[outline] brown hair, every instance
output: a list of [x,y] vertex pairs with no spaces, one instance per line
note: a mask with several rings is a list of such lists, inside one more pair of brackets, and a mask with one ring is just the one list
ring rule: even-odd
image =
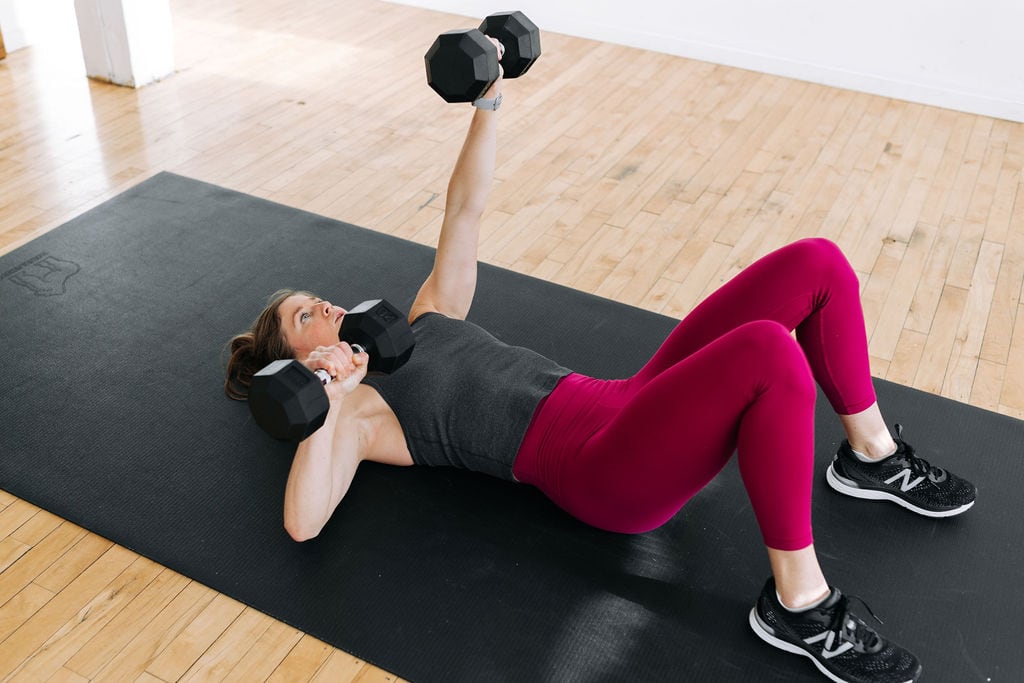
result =
[[227,343],[230,356],[228,360],[224,389],[226,395],[233,400],[246,400],[253,375],[268,364],[276,360],[295,357],[295,352],[287,342],[282,331],[281,321],[278,313],[280,305],[289,297],[297,294],[306,296],[310,293],[298,290],[284,289],[276,292],[269,298],[268,303],[253,324],[250,330],[235,336]]

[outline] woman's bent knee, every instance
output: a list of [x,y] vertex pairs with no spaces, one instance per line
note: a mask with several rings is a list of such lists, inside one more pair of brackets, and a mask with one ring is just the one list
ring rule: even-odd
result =
[[744,343],[749,349],[765,382],[773,386],[784,385],[790,390],[813,400],[816,394],[813,376],[804,351],[786,327],[774,321],[755,321],[741,327],[739,331],[745,337]]
[[853,284],[859,289],[859,281],[847,257],[835,243],[828,239],[815,237],[803,239],[792,244],[794,258],[800,270],[815,278],[820,282],[832,283]]

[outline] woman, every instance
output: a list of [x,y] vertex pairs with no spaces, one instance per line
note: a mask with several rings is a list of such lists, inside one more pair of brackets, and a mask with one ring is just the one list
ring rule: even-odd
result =
[[968,510],[975,498],[974,486],[915,456],[913,448],[887,430],[872,387],[857,278],[838,248],[823,239],[802,240],[768,255],[731,280],[682,320],[649,362],[629,380],[603,381],[579,375],[526,349],[506,346],[465,320],[476,286],[478,229],[494,171],[500,77],[477,106],[449,185],[443,223],[434,265],[408,313],[418,345],[409,363],[391,376],[366,378],[367,357],[337,339],[345,310],[305,292],[283,292],[266,308],[252,330],[233,339],[226,391],[242,399],[251,374],[274,359],[296,357],[311,369],[324,368],[335,380],[326,385],[330,408],[325,425],[298,446],[287,483],[284,506],[285,528],[298,542],[317,536],[345,495],[362,460],[398,465],[455,465],[536,486],[570,514],[599,528],[626,533],[642,533],[667,521],[720,471],[734,451],[768,551],[772,574],[749,616],[752,629],[763,639],[781,649],[808,656],[825,675],[836,681],[911,681],[922,668],[914,656],[880,636],[851,612],[847,598],[826,582],[815,555],[810,521],[815,385],[817,380],[837,413],[847,436],[826,473],[834,489],[860,498],[890,500],[926,516],[950,516]]

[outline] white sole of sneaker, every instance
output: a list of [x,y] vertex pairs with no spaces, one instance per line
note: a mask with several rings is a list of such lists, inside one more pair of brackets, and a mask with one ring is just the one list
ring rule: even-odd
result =
[[757,614],[756,606],[751,609],[749,616],[749,622],[752,629],[757,636],[769,644],[787,652],[804,656],[810,659],[819,671],[831,680],[837,683],[848,683],[829,671],[810,653],[798,646],[778,638],[771,632],[771,628],[762,622]]
[[[790,653],[804,656],[811,660],[819,671],[828,678],[837,683],[847,683],[849,682],[828,671],[811,653],[796,645],[778,638],[773,633],[771,627],[761,621],[757,613],[756,604],[749,613],[749,622],[752,629],[757,636],[770,645]],[[916,677],[907,680],[903,683],[914,683]]]
[[833,489],[848,496],[868,500],[882,500],[892,502],[921,515],[933,518],[944,518],[959,515],[972,507],[975,501],[959,507],[948,510],[934,511],[919,507],[889,492],[862,488],[855,483],[837,474],[831,463],[826,470],[826,480]]

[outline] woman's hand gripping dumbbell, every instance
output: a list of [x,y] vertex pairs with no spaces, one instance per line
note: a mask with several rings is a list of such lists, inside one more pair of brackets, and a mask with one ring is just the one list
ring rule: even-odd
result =
[[336,345],[316,347],[301,363],[319,379],[323,386],[329,400],[337,400],[352,392],[359,384],[368,372],[369,355],[361,345],[340,341]]
[[[391,373],[403,365],[413,353],[414,339],[405,315],[385,300],[372,300],[364,302],[346,313],[339,332],[340,345],[319,348],[312,352],[304,363],[294,359],[279,360],[268,365],[254,375],[248,398],[251,414],[258,425],[274,438],[296,442],[304,440],[323,425],[330,407],[330,398],[324,386],[340,378],[340,396],[352,392],[367,372]],[[312,371],[306,364],[318,366]]]

